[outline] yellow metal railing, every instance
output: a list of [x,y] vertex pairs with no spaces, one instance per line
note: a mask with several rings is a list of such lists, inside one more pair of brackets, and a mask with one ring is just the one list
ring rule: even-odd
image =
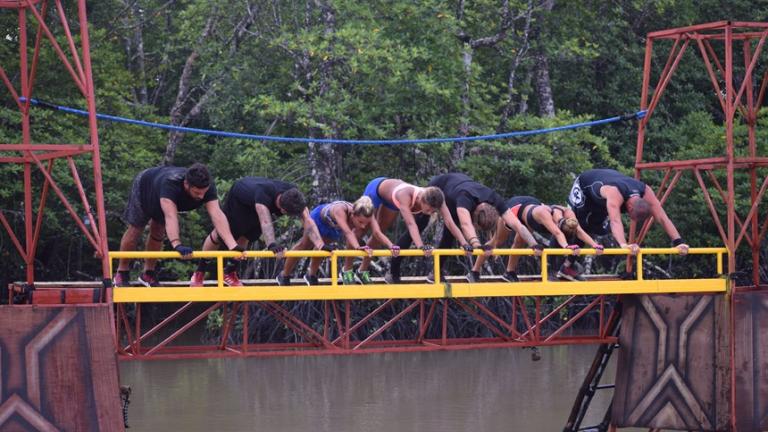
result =
[[[433,283],[350,285],[338,284],[338,259],[346,257],[364,257],[366,252],[356,250],[318,251],[287,251],[284,256],[300,258],[318,257],[331,259],[331,285],[307,286],[263,286],[229,287],[224,285],[224,259],[240,257],[240,253],[225,251],[194,252],[193,258],[216,259],[217,286],[196,288],[182,287],[115,287],[113,299],[117,303],[152,302],[321,300],[466,297],[578,295],[707,292],[726,292],[727,281],[723,274],[723,255],[727,253],[727,248],[691,248],[688,255],[715,255],[718,278],[653,280],[644,279],[642,273],[642,257],[646,255],[678,254],[677,248],[642,248],[637,257],[637,277],[633,280],[607,280],[576,282],[549,281],[547,257],[571,255],[572,251],[565,249],[544,249],[541,256],[541,280],[521,283],[495,282],[465,282],[443,283],[440,279],[440,256],[464,256],[464,251],[460,249],[437,249],[433,251],[435,279]],[[116,252],[109,252],[110,261],[121,258],[138,259],[181,259],[178,252]],[[519,255],[524,256],[534,255],[532,249],[493,249],[493,256]],[[246,259],[259,258],[275,259],[274,253],[269,251],[247,251],[245,255]],[[424,257],[424,252],[417,249],[409,249],[400,251],[400,257]],[[605,249],[603,255],[628,255],[629,249]],[[392,256],[389,250],[374,250],[373,257]],[[595,255],[595,249],[582,249],[580,255]],[[482,255],[482,250],[475,250],[473,255]]]

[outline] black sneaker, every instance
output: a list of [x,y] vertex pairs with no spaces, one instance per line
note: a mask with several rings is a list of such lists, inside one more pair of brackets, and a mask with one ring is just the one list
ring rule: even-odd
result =
[[469,271],[467,275],[466,276],[467,280],[471,283],[480,282],[481,280],[480,272],[478,271]]
[[147,287],[155,287],[159,285],[155,270],[145,270],[138,278],[138,282],[143,285]]
[[400,274],[396,273],[388,272],[385,275],[384,279],[387,284],[397,284],[401,283],[401,278]]
[[319,281],[317,276],[313,275],[305,274],[303,280],[304,278],[305,283],[309,286],[319,285]]
[[511,282],[519,282],[519,279],[517,274],[513,271],[506,271],[501,277],[504,281]]
[[578,270],[575,269],[573,265],[569,266],[562,266],[557,273],[557,278],[572,281],[584,281],[585,279]]
[[291,278],[282,274],[278,274],[276,281],[279,286],[290,286],[291,284]]

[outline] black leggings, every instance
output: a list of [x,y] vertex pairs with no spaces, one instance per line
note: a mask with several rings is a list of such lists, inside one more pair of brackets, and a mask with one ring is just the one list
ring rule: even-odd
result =
[[[455,238],[451,232],[446,228],[444,228],[442,236],[437,246],[440,249],[451,248],[455,246]],[[398,240],[396,244],[402,249],[409,248],[412,244],[412,239],[410,234],[407,230]],[[429,216],[425,215],[416,215],[415,220],[420,234],[426,228],[429,222]],[[402,257],[394,257],[391,261],[390,268],[391,274],[399,276],[400,274]],[[443,269],[445,257],[440,256],[440,268]]]

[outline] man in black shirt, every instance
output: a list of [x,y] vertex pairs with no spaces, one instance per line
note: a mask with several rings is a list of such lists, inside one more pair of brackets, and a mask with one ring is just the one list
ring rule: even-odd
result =
[[[240,250],[231,233],[226,217],[219,206],[216,190],[206,166],[195,162],[190,168],[167,166],[151,168],[143,171],[134,179],[130,195],[123,217],[129,225],[121,240],[120,251],[136,250],[137,243],[148,223],[150,230],[146,243],[146,251],[159,251],[162,247],[162,242],[166,235],[174,249],[186,258],[191,257],[193,249],[183,244],[179,238],[178,213],[192,210],[205,206],[217,231],[222,234],[222,240],[230,250]],[[144,266],[144,271],[139,277],[139,282],[148,287],[157,285],[154,259],[146,259]],[[129,270],[130,260],[121,258],[113,281],[116,286],[124,286],[129,284]]]
[[[487,247],[480,241],[475,225],[483,231],[491,231],[496,225],[501,226],[505,224],[519,235],[540,254],[541,248],[529,231],[511,212],[506,212],[507,208],[505,200],[497,193],[491,189],[473,180],[468,176],[462,173],[449,173],[433,177],[429,184],[442,190],[445,198],[445,203],[454,221],[459,227],[468,244],[466,249],[484,248],[486,255],[490,255],[491,249]],[[448,230],[444,230],[438,245],[440,249],[453,247],[455,240],[454,236]],[[396,282],[400,279],[400,258],[393,258],[391,262],[389,280]],[[421,231],[428,223],[428,218],[422,216],[417,219],[417,225]],[[398,242],[399,247],[410,244],[410,236],[406,233]],[[442,260],[440,268],[444,268]]]
[[[229,222],[232,234],[240,246],[244,248],[248,242],[256,241],[262,236],[267,248],[276,254],[277,258],[282,258],[284,247],[277,242],[273,226],[273,219],[282,215],[301,218],[304,229],[317,248],[322,248],[324,244],[316,226],[309,213],[304,196],[294,184],[260,177],[245,177],[236,181],[228,193],[223,205],[223,210]],[[237,273],[237,263],[230,261],[225,269],[224,282],[230,286],[242,286]],[[191,286],[202,286],[207,263],[202,259],[191,279]],[[204,241],[203,250],[216,250],[220,243],[220,236],[215,228]]]
[[[581,227],[591,235],[604,235],[611,233],[620,248],[627,248],[635,256],[640,248],[636,243],[628,244],[621,216],[622,212],[628,214],[630,219],[641,224],[650,216],[660,223],[672,242],[682,256],[688,252],[688,246],[680,235],[651,188],[638,180],[624,175],[612,169],[593,169],[581,173],[576,179],[568,198],[568,204],[574,211]],[[557,276],[573,280],[569,275],[578,278],[577,272],[569,265],[573,260],[568,259]]]

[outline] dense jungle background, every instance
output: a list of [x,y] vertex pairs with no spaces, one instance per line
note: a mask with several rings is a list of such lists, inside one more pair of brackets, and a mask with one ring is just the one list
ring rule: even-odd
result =
[[[346,0],[102,0],[89,2],[91,44],[98,112],[176,125],[259,134],[314,138],[379,139],[465,136],[557,126],[635,112],[639,107],[646,34],[651,31],[719,20],[767,21],[768,6],[765,2],[694,0],[527,1],[511,0],[394,0],[383,2]],[[516,139],[456,144],[380,145],[287,144],[183,134],[103,121],[99,125],[110,248],[116,250],[125,226],[120,219],[133,176],[146,167],[164,164],[186,166],[198,160],[210,165],[222,199],[235,179],[248,175],[273,177],[300,184],[312,205],[336,198],[355,200],[372,177],[384,175],[424,185],[433,174],[462,170],[507,197],[524,194],[563,204],[576,174],[592,167],[612,167],[632,175],[637,131],[636,121]],[[649,161],[722,155],[724,151],[723,114],[696,47],[689,48],[649,125],[645,159]],[[50,197],[36,265],[38,280],[98,280],[100,264],[56,197]],[[722,245],[694,176],[685,174],[664,207],[692,247]],[[50,48],[40,58],[34,97],[57,104],[81,108],[86,106]],[[34,143],[78,143],[87,141],[87,124],[84,118],[32,107]],[[23,237],[23,190],[21,165],[0,165],[0,209],[18,234]],[[0,63],[18,89],[18,15],[3,10],[0,21],[5,36],[0,43]],[[22,262],[8,235],[0,230],[0,287],[24,277]],[[21,142],[20,116],[10,95],[0,99],[0,142]],[[712,263],[665,257],[648,267],[662,276],[711,272]],[[203,211],[182,216],[182,240],[198,248],[211,225]],[[160,279],[186,280],[191,270],[190,263],[166,263]],[[295,221],[280,219],[278,231],[286,245],[297,239],[301,231]],[[742,175],[737,181],[739,214],[747,214],[748,183]],[[758,119],[759,154],[768,156],[765,112]],[[664,247],[670,243],[661,229],[655,226],[645,244]],[[275,268],[251,263],[244,276],[268,276]],[[654,51],[655,78],[664,64],[670,45]],[[65,190],[73,191],[65,162],[55,166]],[[739,152],[745,152],[746,128],[740,118],[737,129]],[[739,268],[751,268],[751,257],[745,248],[739,258]],[[656,188],[662,176],[647,171],[642,178]],[[765,53],[757,70],[765,71]],[[69,4],[67,14],[75,17],[75,9]],[[85,174],[89,160],[80,160]],[[34,173],[38,186],[43,176]],[[614,260],[603,266],[618,267]]]

